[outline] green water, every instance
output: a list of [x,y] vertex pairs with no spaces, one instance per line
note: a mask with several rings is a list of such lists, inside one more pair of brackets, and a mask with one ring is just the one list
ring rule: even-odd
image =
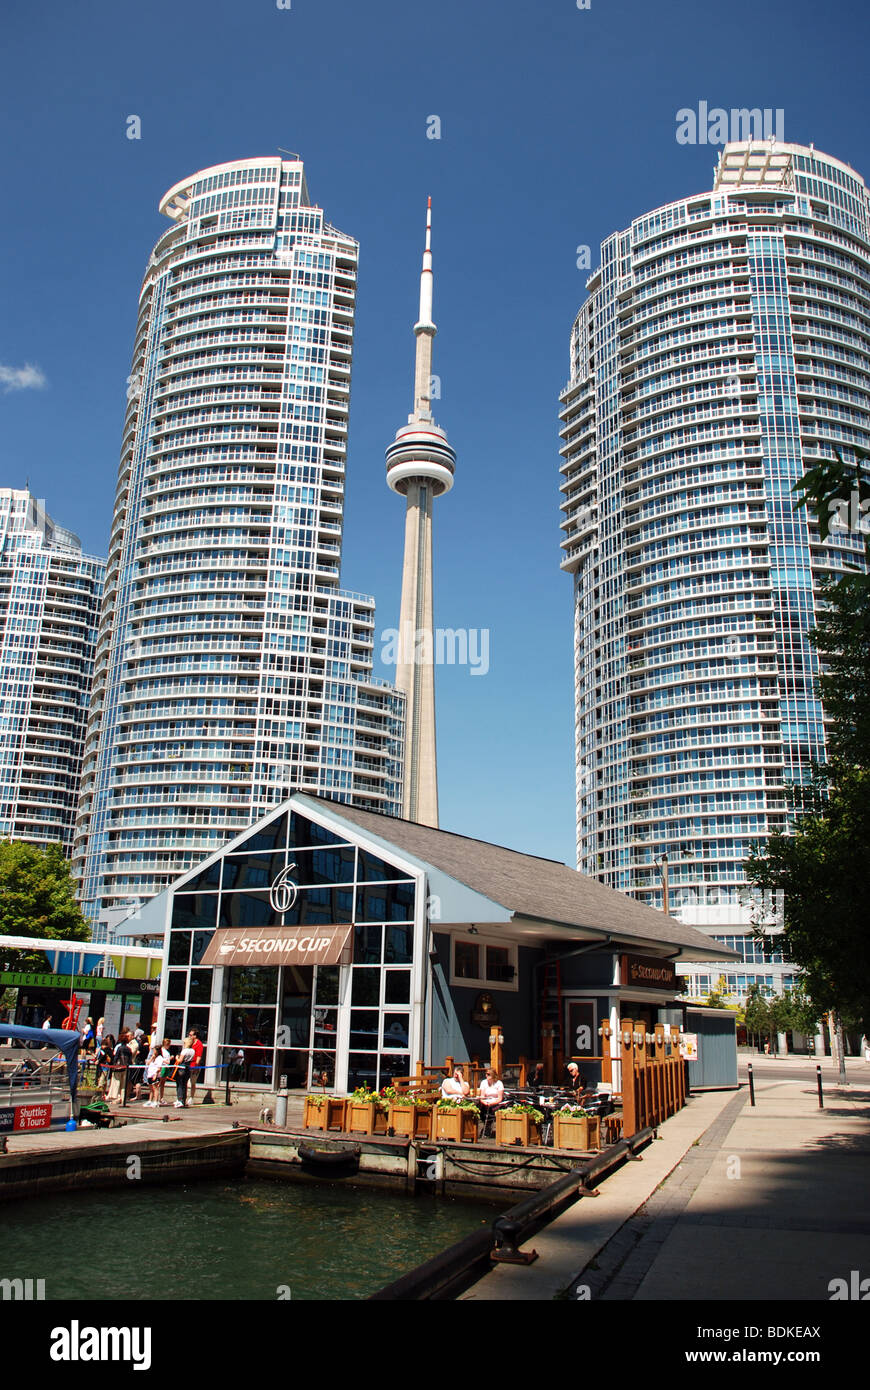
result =
[[277,1300],[279,1287],[293,1300],[361,1300],[461,1238],[490,1223],[499,1212],[493,1205],[429,1197],[400,1197],[341,1186],[313,1186],[241,1178],[151,1187],[73,1192],[2,1205],[1,1277],[45,1279],[45,1300],[75,1299],[126,1300]]

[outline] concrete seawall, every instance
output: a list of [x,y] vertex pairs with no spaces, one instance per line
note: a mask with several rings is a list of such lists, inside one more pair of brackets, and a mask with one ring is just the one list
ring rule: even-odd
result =
[[145,1183],[156,1184],[191,1179],[202,1179],[243,1173],[248,1156],[249,1139],[247,1128],[217,1127],[177,1133],[179,1127],[143,1123],[85,1134],[48,1134],[28,1137],[27,1147],[0,1155],[0,1202],[70,1190],[118,1185],[128,1182],[133,1176]]
[[294,1181],[341,1182],[410,1193],[428,1192],[432,1194],[513,1203],[523,1196],[543,1188],[581,1161],[580,1154],[547,1148],[515,1149],[491,1143],[455,1144],[377,1135],[355,1135],[312,1131],[292,1132],[253,1128],[250,1135],[250,1155],[246,1170],[251,1176],[276,1177]]

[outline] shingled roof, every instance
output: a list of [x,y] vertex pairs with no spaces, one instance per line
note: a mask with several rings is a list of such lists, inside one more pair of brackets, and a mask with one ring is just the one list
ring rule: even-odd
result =
[[741,960],[738,954],[696,929],[608,887],[558,861],[541,858],[454,833],[354,807],[308,793],[297,793],[291,800],[322,807],[333,816],[446,873],[463,885],[495,901],[520,919],[578,929],[588,935],[608,935],[625,944],[647,942],[679,949],[685,960]]

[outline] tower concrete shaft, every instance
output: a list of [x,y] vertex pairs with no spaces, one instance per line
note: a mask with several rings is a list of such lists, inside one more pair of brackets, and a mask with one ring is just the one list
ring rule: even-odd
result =
[[434,423],[431,410],[432,343],[437,329],[432,319],[433,285],[430,198],[421,279],[419,317],[415,325],[416,347],[413,411],[386,453],[388,485],[407,500],[396,685],[406,695],[406,775],[404,788],[403,817],[437,827],[438,823],[434,673],[435,647],[433,621],[432,511],[434,498],[451,489],[456,458],[443,430]]
[[423,478],[411,482],[407,491],[404,556],[399,630],[400,646],[395,685],[406,694],[406,756],[409,761],[409,770],[404,791],[403,818],[438,827],[438,808],[434,677],[432,532],[433,487]]

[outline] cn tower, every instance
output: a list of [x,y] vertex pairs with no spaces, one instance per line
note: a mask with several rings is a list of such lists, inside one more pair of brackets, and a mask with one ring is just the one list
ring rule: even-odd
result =
[[438,827],[435,714],[432,552],[432,510],[434,498],[450,490],[454,480],[455,454],[447,440],[445,431],[434,423],[431,409],[432,345],[437,330],[432,318],[433,288],[430,197],[428,205],[425,246],[421,276],[419,318],[414,327],[416,342],[414,409],[386,452],[388,486],[407,499],[396,685],[406,694],[406,732],[403,818]]

